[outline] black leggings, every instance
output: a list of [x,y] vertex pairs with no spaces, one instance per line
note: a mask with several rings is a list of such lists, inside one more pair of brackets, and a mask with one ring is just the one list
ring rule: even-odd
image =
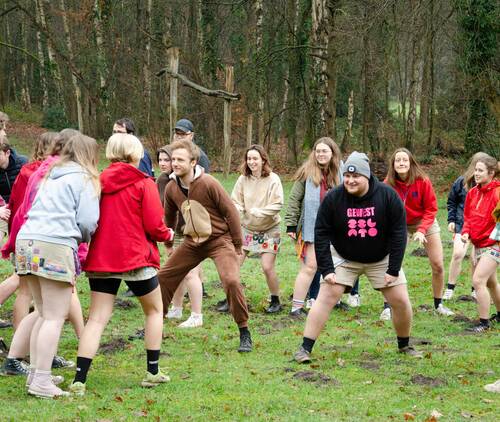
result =
[[[90,278],[89,280],[90,290],[94,292],[98,292],[116,295],[119,289],[122,280],[117,278]],[[136,281],[128,281],[124,280],[127,285],[136,297],[141,297],[153,291],[159,284],[157,276],[150,278],[151,279]]]

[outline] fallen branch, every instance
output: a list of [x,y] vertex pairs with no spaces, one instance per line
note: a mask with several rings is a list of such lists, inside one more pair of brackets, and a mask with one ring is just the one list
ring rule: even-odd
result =
[[165,68],[156,73],[157,77],[164,75],[166,73],[170,76],[177,79],[181,81],[183,85],[189,87],[198,91],[205,95],[214,97],[218,97],[226,99],[232,101],[241,99],[241,94],[237,93],[231,93],[220,89],[214,90],[209,89],[195,83],[190,80],[185,76],[181,74],[172,71],[167,68]]

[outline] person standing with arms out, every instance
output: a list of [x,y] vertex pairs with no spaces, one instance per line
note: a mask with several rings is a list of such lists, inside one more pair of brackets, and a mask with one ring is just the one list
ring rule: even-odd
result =
[[142,144],[135,136],[128,134],[114,134],[109,138],[106,148],[106,157],[112,164],[101,173],[102,194],[100,204],[100,216],[97,230],[92,238],[84,269],[89,280],[91,295],[89,316],[79,343],[75,378],[69,390],[77,395],[85,395],[87,373],[99,346],[101,336],[112,314],[115,298],[122,280],[126,283],[140,302],[145,316],[145,341],[147,360],[147,372],[141,384],[144,387],[153,387],[170,380],[168,376],[163,374],[158,365],[162,338],[163,314],[160,290],[158,285],[157,270],[160,265],[160,256],[156,241],[169,241],[173,239],[173,231],[165,226],[163,219],[163,211],[157,188],[154,181],[138,169],[143,152]]
[[[442,300],[444,284],[444,274],[443,251],[440,234],[440,228],[436,218],[438,209],[436,196],[430,179],[414,158],[413,154],[407,148],[399,148],[391,155],[388,172],[385,182],[395,189],[405,205],[408,233],[413,241],[417,242],[425,248],[428,256],[432,272],[432,287],[435,311],[438,315],[453,316],[453,312],[443,305]],[[388,304],[384,304],[384,313]]]
[[[452,186],[448,196],[447,204],[448,216],[448,229],[453,235],[453,248],[452,257],[450,261],[447,287],[443,296],[443,300],[450,300],[453,296],[457,280],[460,274],[462,262],[468,249],[469,242],[463,242],[461,238],[461,232],[463,225],[463,216],[465,199],[468,191],[475,186],[474,175],[476,161],[487,154],[481,152],[477,152],[471,159],[468,167],[464,174],[456,179]],[[475,299],[475,292],[472,286],[472,294]]]
[[69,394],[55,385],[51,376],[51,366],[57,349],[62,328],[69,311],[72,292],[78,275],[80,271],[77,253],[79,243],[88,242],[97,225],[99,214],[99,198],[100,188],[98,172],[96,167],[98,146],[94,139],[82,135],[78,135],[71,138],[64,147],[58,160],[52,167],[39,189],[32,206],[28,213],[28,218],[17,235],[15,254],[16,273],[26,279],[32,293],[39,315],[31,334],[30,359],[35,371],[30,372],[27,381],[28,393],[36,396],[48,398]]
[[[187,320],[179,324],[179,328],[195,328],[203,326],[202,303],[202,285],[200,275],[201,263],[188,273],[177,289],[172,299],[172,306],[166,316],[169,319],[180,319],[182,315],[184,296],[187,289],[191,307],[191,315]],[[170,145],[166,145],[159,150],[157,157],[161,173],[157,180],[157,184],[162,202],[164,201],[166,185],[171,181],[170,176],[172,172],[171,152]],[[175,229],[174,245],[179,246],[183,240],[183,231],[184,222],[181,216],[177,212],[177,223]],[[173,247],[170,247],[166,249],[169,256],[173,253]]]
[[462,231],[462,242],[470,241],[474,247],[474,256],[473,263],[474,267],[472,280],[476,295],[480,322],[468,330],[479,334],[486,331],[490,328],[489,311],[491,298],[496,306],[496,313],[491,319],[495,322],[500,322],[500,287],[496,277],[497,268],[500,262],[500,236],[496,226],[500,216],[498,203],[500,199],[500,181],[495,178],[500,172],[497,160],[488,155],[477,160],[475,167],[474,176],[476,184],[468,193],[465,201],[464,212],[464,225]]
[[295,181],[289,199],[288,208],[285,217],[285,221],[287,233],[297,244],[301,261],[301,267],[295,281],[292,305],[290,316],[299,318],[305,315],[304,306],[306,295],[317,270],[314,243],[314,227],[319,206],[328,191],[341,182],[341,153],[339,147],[331,138],[323,137],[316,141],[307,160],[298,170],[295,175]]
[[280,244],[280,212],[284,203],[283,189],[279,176],[272,172],[268,155],[264,148],[259,145],[252,145],[246,150],[241,168],[242,175],[238,178],[231,195],[233,202],[240,214],[243,242],[243,253],[240,260],[241,265],[249,253],[258,253],[261,258],[261,264],[271,295],[271,305],[266,309],[266,313],[275,313],[281,310],[279,295],[279,283],[275,268],[275,262]]
[[173,172],[171,176],[173,180],[167,185],[165,193],[165,220],[167,225],[173,225],[177,211],[181,213],[185,221],[183,242],[173,253],[158,274],[162,292],[164,311],[167,309],[175,291],[188,272],[207,258],[212,258],[216,267],[229,303],[229,309],[239,329],[240,339],[239,352],[251,352],[252,342],[248,324],[248,312],[246,300],[240,280],[239,256],[243,253],[240,221],[238,212],[231,199],[217,180],[205,173],[197,163],[199,158],[199,149],[192,141],[182,140],[171,143]]
[[[403,204],[394,190],[380,182],[371,174],[367,155],[354,151],[347,159],[343,168],[343,184],[329,192],[320,206],[315,227],[315,247],[318,266],[323,278],[318,297],[308,315],[302,344],[293,357],[299,363],[311,362],[310,354],[317,339],[328,319],[332,309],[344,292],[350,290],[360,275],[365,274],[375,290],[380,291],[393,308],[394,314],[393,323],[396,333],[399,352],[421,359],[422,354],[409,345],[412,316],[412,309],[406,285],[406,278],[401,267],[406,245],[406,218]],[[333,246],[333,260],[331,246]]]

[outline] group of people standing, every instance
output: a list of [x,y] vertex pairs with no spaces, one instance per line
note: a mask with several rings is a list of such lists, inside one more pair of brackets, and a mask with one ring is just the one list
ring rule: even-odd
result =
[[[112,316],[114,301],[123,280],[140,302],[144,313],[144,337],[146,352],[146,371],[140,385],[151,388],[170,380],[158,365],[164,318],[181,318],[185,291],[191,301],[191,315],[179,327],[194,328],[203,325],[201,262],[210,257],[215,263],[226,297],[226,305],[239,330],[238,352],[251,352],[253,345],[248,323],[249,315],[244,290],[240,280],[240,267],[248,255],[258,255],[271,296],[267,314],[281,312],[280,285],[275,263],[281,245],[280,216],[285,201],[280,177],[273,172],[267,152],[258,144],[246,149],[240,169],[241,173],[230,196],[209,172],[209,158],[194,142],[194,126],[187,118],[177,121],[171,142],[156,153],[161,173],[154,182],[151,158],[138,139],[131,119],[117,120],[105,149],[110,164],[100,175],[97,169],[98,149],[96,141],[74,130],[40,136],[32,162],[21,168],[13,188],[18,207],[0,206],[0,218],[9,223],[9,240],[2,251],[4,258],[12,254],[16,273],[8,284],[28,287],[36,309],[19,321],[2,371],[7,374],[25,373],[28,393],[42,398],[69,395],[58,386],[63,377],[52,375],[61,329],[69,315],[79,339],[75,377],[68,390],[77,396],[85,394],[87,376],[105,328]],[[402,265],[408,236],[425,246],[432,271],[432,289],[436,314],[454,315],[443,303],[444,281],[443,254],[437,219],[437,203],[432,184],[409,150],[401,148],[394,152],[386,180],[382,183],[371,172],[367,155],[354,151],[343,163],[338,145],[329,137],[318,138],[306,162],[297,170],[285,217],[286,232],[295,243],[301,266],[295,282],[290,317],[307,317],[302,344],[294,357],[298,363],[310,362],[312,349],[334,306],[366,275],[373,287],[381,292],[394,325],[399,352],[418,358],[423,355],[409,344],[412,309]],[[495,276],[499,258],[500,221],[498,165],[495,159],[483,153],[474,155],[472,166],[462,180],[463,222],[458,211],[449,220],[449,229],[457,232],[454,249],[459,255],[470,241],[474,247],[473,284],[478,303],[480,321],[471,331],[484,332],[490,327],[489,307],[491,294],[497,310],[493,320],[499,321],[500,290]],[[84,270],[90,285],[90,306],[86,325],[74,287],[78,275]],[[451,297],[459,263],[454,257],[445,299]],[[164,242],[168,258],[162,267],[157,242]],[[30,366],[26,369],[21,362],[29,352]],[[310,312],[305,311],[308,292]]]

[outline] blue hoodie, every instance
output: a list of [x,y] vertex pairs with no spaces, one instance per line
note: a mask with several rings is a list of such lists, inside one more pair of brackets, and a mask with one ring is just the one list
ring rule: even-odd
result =
[[96,229],[99,216],[99,198],[85,169],[73,161],[65,165],[54,167],[46,180],[42,182],[29,212],[27,220],[20,230],[17,239],[37,240],[69,246],[76,251],[79,243],[88,242]]

